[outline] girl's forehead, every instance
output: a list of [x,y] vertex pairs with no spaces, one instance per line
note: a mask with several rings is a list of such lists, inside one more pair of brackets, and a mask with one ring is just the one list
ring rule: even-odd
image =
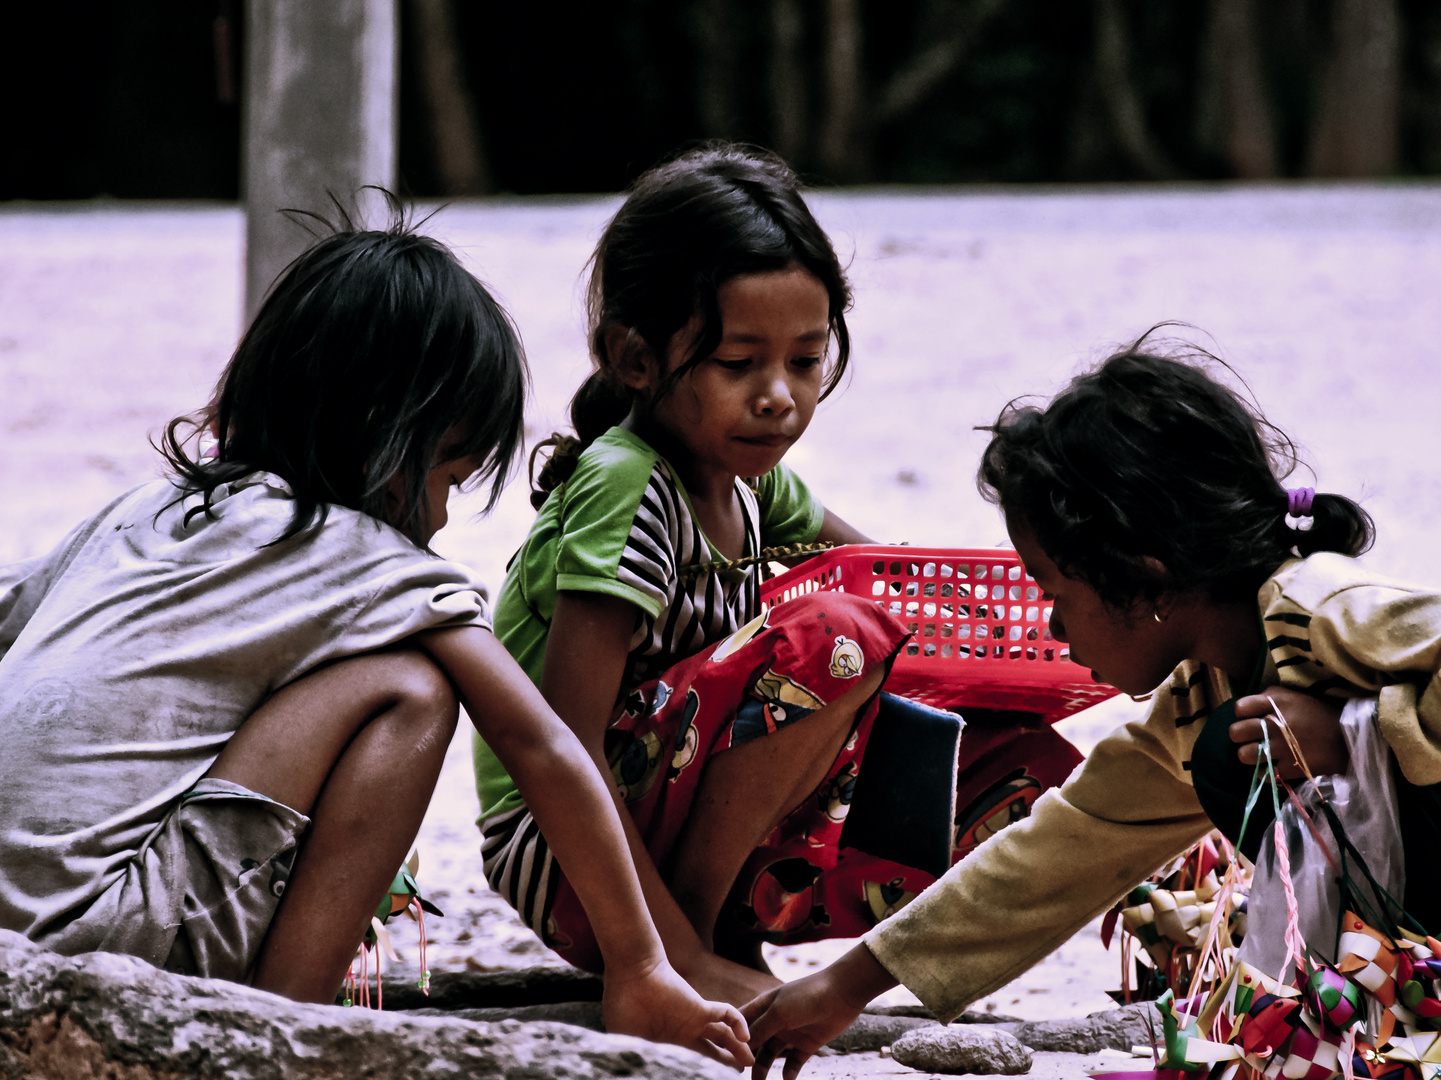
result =
[[717,297],[726,340],[736,340],[747,337],[772,337],[783,332],[787,336],[824,336],[829,332],[830,314],[829,294],[822,283],[809,272],[799,268],[788,270],[744,275],[732,279],[720,287]]

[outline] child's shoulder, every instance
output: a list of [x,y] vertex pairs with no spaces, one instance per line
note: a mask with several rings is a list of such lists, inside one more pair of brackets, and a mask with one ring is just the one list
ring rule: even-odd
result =
[[131,507],[133,520],[153,523],[136,540],[153,557],[172,562],[214,564],[252,559],[258,550],[269,552],[263,561],[278,565],[292,563],[346,567],[359,574],[362,565],[376,572],[391,572],[408,565],[439,561],[392,526],[360,510],[333,503],[326,506],[324,514],[286,543],[275,545],[293,521],[296,496],[287,481],[272,473],[257,471],[216,486],[207,502],[202,492],[181,490],[173,480],[161,480],[137,490],[137,502]]
[[613,426],[588,445],[579,457],[579,467],[607,467],[622,466],[633,463],[649,469],[660,457],[657,451],[637,434],[619,426]]
[[1415,594],[1430,591],[1372,572],[1361,560],[1335,552],[1318,552],[1302,558],[1295,558],[1282,565],[1262,587],[1260,599],[1264,611],[1280,606],[1314,612],[1338,596],[1370,590],[1387,593]]
[[568,490],[578,493],[598,489],[614,492],[631,489],[642,490],[649,484],[658,464],[664,460],[658,452],[636,434],[620,427],[612,427],[593,442],[581,453],[574,472],[567,482]]

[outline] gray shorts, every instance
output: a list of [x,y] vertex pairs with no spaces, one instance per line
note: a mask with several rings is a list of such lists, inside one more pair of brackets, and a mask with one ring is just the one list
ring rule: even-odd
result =
[[309,825],[309,818],[274,800],[227,781],[203,777],[154,829],[121,878],[100,895],[83,916],[37,943],[66,954],[98,950],[131,954],[176,973],[245,981],[285,889],[300,838]]

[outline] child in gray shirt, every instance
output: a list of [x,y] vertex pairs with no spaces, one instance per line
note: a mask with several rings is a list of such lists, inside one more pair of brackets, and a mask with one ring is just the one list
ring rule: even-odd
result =
[[482,586],[468,569],[429,552],[452,486],[488,482],[492,506],[521,446],[525,363],[508,316],[445,247],[404,228],[355,232],[346,225],[287,269],[243,338],[206,410],[171,423],[161,445],[173,475],[132,490],[77,528],[51,554],[0,570],[0,924],[62,953],[126,951],[178,972],[241,980],[301,1000],[332,1000],[371,916],[415,837],[457,720],[459,701],[521,787],[604,939],[608,1029],[684,1044],[734,1066],[750,1063],[737,1010],[703,1000],[671,969],[644,903],[613,798],[583,749],[491,634]]

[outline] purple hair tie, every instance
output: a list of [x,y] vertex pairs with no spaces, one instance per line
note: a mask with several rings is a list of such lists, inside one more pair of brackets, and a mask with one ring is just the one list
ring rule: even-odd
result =
[[1312,516],[1312,507],[1316,492],[1314,488],[1307,487],[1288,489],[1288,516],[1296,518],[1303,518]]

